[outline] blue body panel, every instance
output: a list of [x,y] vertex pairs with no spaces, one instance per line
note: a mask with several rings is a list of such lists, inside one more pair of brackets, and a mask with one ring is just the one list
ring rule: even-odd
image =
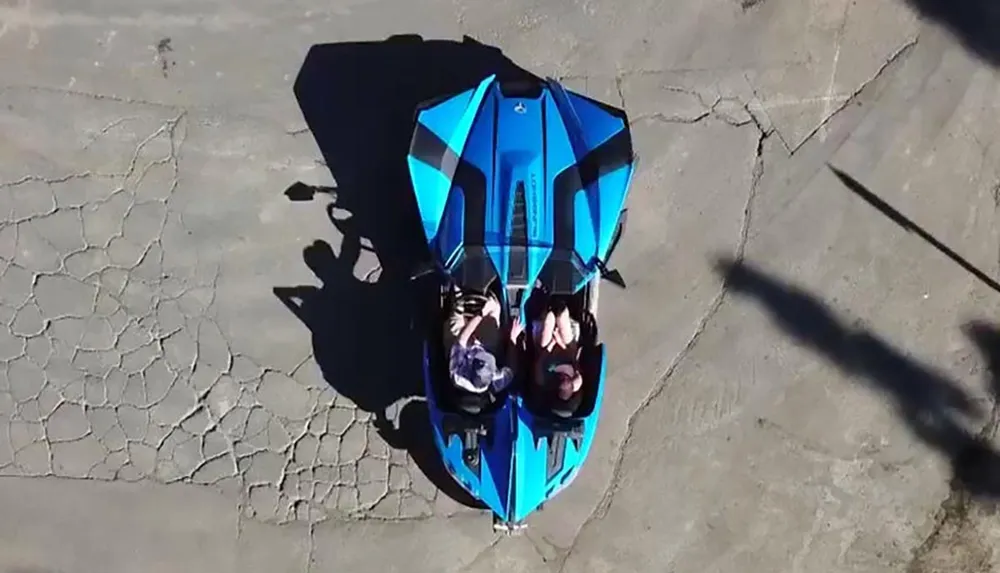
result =
[[[626,200],[635,164],[626,114],[566,89],[549,79],[531,93],[508,95],[492,75],[472,89],[419,111],[408,163],[426,240],[439,266],[462,286],[478,289],[497,277],[504,287],[529,288],[539,278],[552,293],[577,293],[598,272],[597,262],[605,260]],[[517,229],[519,199],[523,228]]]
[[496,414],[489,439],[480,440],[478,473],[466,463],[463,456],[462,435],[446,433],[444,421],[446,415],[438,406],[430,366],[429,347],[425,345],[424,365],[425,387],[427,394],[428,408],[436,446],[442,456],[447,471],[468,492],[488,505],[492,511],[503,519],[508,519],[513,483],[511,478],[513,439],[513,402],[507,400]]
[[517,429],[514,440],[514,489],[516,493],[512,510],[512,521],[520,521],[545,502],[570,485],[576,477],[590,450],[596,433],[605,385],[606,363],[602,346],[599,373],[596,382],[596,395],[593,409],[584,417],[569,420],[582,422],[582,436],[577,440],[565,436],[558,436],[545,430],[545,421],[540,421],[525,404],[523,398],[519,396],[513,399],[517,402],[516,415]]
[[[494,80],[494,76],[490,76],[482,81],[476,89],[465,92],[421,112],[421,122],[426,126],[451,149],[463,150],[470,135],[471,128],[483,99]],[[454,168],[436,169],[415,159],[411,153],[408,161],[415,187],[415,195],[423,223],[425,235],[429,241],[436,236],[451,190]]]

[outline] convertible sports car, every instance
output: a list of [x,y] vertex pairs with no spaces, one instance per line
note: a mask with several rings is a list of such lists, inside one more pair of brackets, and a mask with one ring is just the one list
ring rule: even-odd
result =
[[[497,529],[521,529],[526,517],[572,482],[588,454],[597,426],[605,383],[605,347],[599,342],[596,321],[599,284],[603,277],[624,288],[621,275],[605,266],[625,228],[627,195],[636,164],[626,112],[571,91],[549,78],[502,83],[490,75],[470,90],[419,106],[408,161],[414,192],[432,259],[413,276],[435,275],[440,278],[439,319],[425,344],[425,385],[435,440],[447,470],[460,485],[492,510]],[[500,391],[474,395],[451,384],[443,334],[446,317],[465,296],[493,293],[501,302],[503,325],[520,316],[529,325],[549,303],[563,304],[581,327],[582,400],[569,411],[547,403],[528,380],[531,369],[518,369],[514,384]]]

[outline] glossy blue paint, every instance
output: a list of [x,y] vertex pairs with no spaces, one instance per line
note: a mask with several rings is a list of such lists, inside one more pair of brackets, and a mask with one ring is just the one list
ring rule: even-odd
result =
[[548,462],[551,434],[541,430],[545,425],[525,404],[523,397],[511,398],[518,404],[515,412],[517,429],[513,444],[515,461],[514,476],[515,495],[511,521],[521,521],[545,502],[553,498],[570,485],[576,478],[591,449],[596,433],[605,389],[606,369],[605,351],[602,345],[600,366],[595,378],[584,383],[597,385],[594,406],[588,415],[568,420],[582,424],[582,435],[578,443],[569,437],[565,437],[561,468],[549,475]]
[[478,473],[467,464],[463,455],[462,435],[446,434],[444,419],[447,414],[439,407],[434,387],[433,374],[430,368],[429,345],[425,344],[424,361],[424,374],[428,408],[435,443],[447,471],[466,491],[483,502],[497,515],[504,519],[508,519],[513,482],[510,475],[513,459],[511,455],[513,448],[513,402],[506,401],[494,417],[495,422],[490,430],[490,436],[480,438]]
[[[473,262],[487,262],[502,286],[521,285],[524,302],[536,280],[551,261],[574,261],[573,292],[585,287],[606,257],[627,197],[635,167],[625,113],[565,89],[553,80],[541,81],[537,95],[506,96],[494,76],[488,76],[474,88],[418,110],[412,146],[407,160],[425,238],[440,269],[461,283],[459,271],[468,257],[480,257]],[[487,418],[489,439],[480,438],[478,472],[464,461],[462,436],[445,434],[445,419],[455,414],[443,411],[434,392],[437,387],[425,347],[425,385],[435,443],[451,476],[476,498],[482,500],[502,521],[519,522],[574,481],[593,444],[603,399],[606,370],[605,349],[601,345],[598,371],[584,384],[593,384],[594,406],[576,421],[582,430],[579,440],[566,438],[557,471],[549,472],[550,425],[526,407],[522,395],[501,396],[502,405]],[[515,196],[523,191],[525,234],[514,237]],[[505,314],[511,309],[503,287]]]
[[[582,169],[580,161],[629,127],[623,113],[568,90],[553,80],[542,81],[537,97],[506,97],[494,76],[487,77],[476,87],[417,112],[418,131],[421,127],[437,139],[434,145],[416,137],[407,160],[427,241],[447,273],[455,270],[462,257],[449,262],[460,240],[465,247],[484,247],[494,270],[504,287],[512,280],[512,251],[526,259],[526,269],[517,278],[526,285],[533,284],[553,253],[557,216],[583,217],[574,221],[572,245],[565,247],[579,255],[577,290],[597,273],[597,261],[605,256],[627,196],[634,164],[632,156],[621,160],[623,165],[604,169],[600,164],[603,158],[591,159],[590,169],[599,176],[593,181],[581,181],[581,188],[567,191],[586,196],[586,210],[575,196],[573,213],[558,215],[554,207],[557,182],[561,176],[564,185],[573,185],[580,177],[565,177],[570,170]],[[515,191],[524,190],[526,234],[516,245],[511,236]],[[461,235],[449,228],[446,237],[441,234],[442,219],[449,217],[466,219]],[[466,201],[450,201],[448,196],[462,194]],[[468,212],[465,206],[482,204],[482,209]],[[457,171],[465,169],[463,178]]]

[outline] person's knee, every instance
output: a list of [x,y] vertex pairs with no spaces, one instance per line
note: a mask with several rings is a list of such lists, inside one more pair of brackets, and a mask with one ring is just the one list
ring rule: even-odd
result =
[[552,328],[556,323],[556,316],[553,312],[549,311],[544,316],[543,321],[543,325],[547,328]]
[[544,347],[548,346],[551,342],[556,329],[556,324],[554,315],[551,313],[547,313],[543,319],[541,331],[538,340],[540,346]]

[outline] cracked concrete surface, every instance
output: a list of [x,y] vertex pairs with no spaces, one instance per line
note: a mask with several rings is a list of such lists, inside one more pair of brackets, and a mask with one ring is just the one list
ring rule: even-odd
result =
[[[992,571],[1000,567],[991,501],[1000,491],[968,467],[970,435],[982,458],[994,458],[996,415],[985,348],[961,329],[970,319],[991,322],[997,294],[846,190],[825,166],[836,165],[991,275],[999,266],[996,225],[998,86],[994,71],[901,1],[793,0],[611,3],[594,0],[560,4],[373,0],[156,4],[21,0],[0,8],[0,148],[0,508],[0,569],[15,571],[672,571]],[[294,182],[335,187],[297,106],[291,85],[311,44],[384,38],[397,32],[452,39],[467,34],[503,49],[515,63],[628,110],[641,163],[631,199],[629,230],[616,259],[630,289],[602,296],[602,331],[610,349],[609,388],[593,453],[575,484],[536,514],[525,537],[495,538],[486,517],[440,492],[411,454],[385,442],[378,418],[397,423],[404,404],[391,404],[384,414],[337,392],[318,364],[308,329],[273,296],[273,286],[317,283],[301,252],[316,239],[344,248],[323,207],[333,196],[295,204],[282,194]],[[951,417],[913,399],[888,371],[908,372],[981,406]],[[381,263],[364,236],[354,276],[371,285],[381,281]],[[945,415],[951,435],[920,420]],[[737,275],[721,273],[716,258],[725,259]]]

